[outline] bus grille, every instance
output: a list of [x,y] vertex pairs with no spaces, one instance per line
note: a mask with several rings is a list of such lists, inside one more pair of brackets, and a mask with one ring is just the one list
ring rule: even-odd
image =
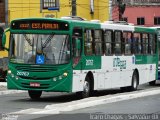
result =
[[35,72],[47,72],[56,71],[56,69],[50,66],[17,66],[16,69],[22,71]]
[[47,77],[43,78],[40,78],[35,76],[31,77],[25,76],[19,76],[20,78],[25,79],[38,80],[47,80],[51,79],[51,77],[45,78]]

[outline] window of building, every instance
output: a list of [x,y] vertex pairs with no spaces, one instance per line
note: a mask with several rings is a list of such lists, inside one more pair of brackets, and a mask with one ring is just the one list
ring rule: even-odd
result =
[[131,36],[132,38],[132,33],[130,32],[123,32],[123,36],[124,48],[124,53],[127,54],[131,54],[131,45],[132,41]]
[[105,31],[104,36],[105,48],[104,53],[105,51],[105,55],[109,55],[112,54],[112,33],[114,32],[110,31]]
[[128,22],[128,18],[127,17],[123,17],[122,20],[123,21],[124,21]]
[[154,25],[160,25],[160,17],[154,17]]
[[133,36],[133,40],[132,45],[133,49],[133,53],[137,54],[141,54],[142,53],[142,49],[141,38],[141,34],[139,33],[134,33]]
[[122,32],[120,31],[115,31],[114,37],[115,39],[114,52],[116,54],[121,54],[122,50],[121,52],[121,40]]
[[102,55],[102,30],[95,30],[94,33],[94,40],[95,50],[95,54],[98,55]]
[[138,17],[137,20],[137,25],[145,25],[145,18],[143,17]]
[[93,30],[86,30],[85,33],[85,54],[88,55],[92,55],[93,53]]
[[47,9],[53,7],[59,7],[59,3],[58,5],[59,1],[60,0],[43,0],[43,9]]

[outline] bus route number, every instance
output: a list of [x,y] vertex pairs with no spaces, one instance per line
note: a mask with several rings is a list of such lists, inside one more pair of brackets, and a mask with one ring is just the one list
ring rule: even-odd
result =
[[86,60],[86,66],[93,66],[94,62],[93,60]]

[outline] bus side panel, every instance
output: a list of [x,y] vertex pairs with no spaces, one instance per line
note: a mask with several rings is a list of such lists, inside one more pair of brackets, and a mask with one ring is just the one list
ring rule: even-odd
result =
[[85,75],[82,74],[80,70],[74,70],[73,73],[72,86],[72,92],[84,91],[83,90],[83,84],[85,79]]
[[136,65],[136,69],[138,69],[139,75],[139,84],[147,83],[148,82],[152,81],[156,79],[156,64],[150,64],[144,65],[146,64],[142,64],[140,65]]
[[156,80],[156,63],[157,59],[156,56],[148,56],[142,55],[144,56],[140,55],[137,55],[136,58],[136,68],[138,69],[139,75],[139,84],[141,84],[146,83],[151,81]]

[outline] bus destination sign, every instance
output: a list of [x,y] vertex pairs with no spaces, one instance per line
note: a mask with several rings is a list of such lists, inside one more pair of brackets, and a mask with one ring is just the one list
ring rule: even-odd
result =
[[31,20],[33,21],[29,20],[30,21],[26,20],[26,21],[24,20],[22,21],[15,21],[11,24],[11,28],[15,30],[19,30],[17,29],[24,30],[68,30],[69,28],[68,23],[64,22],[54,21],[45,21]]

